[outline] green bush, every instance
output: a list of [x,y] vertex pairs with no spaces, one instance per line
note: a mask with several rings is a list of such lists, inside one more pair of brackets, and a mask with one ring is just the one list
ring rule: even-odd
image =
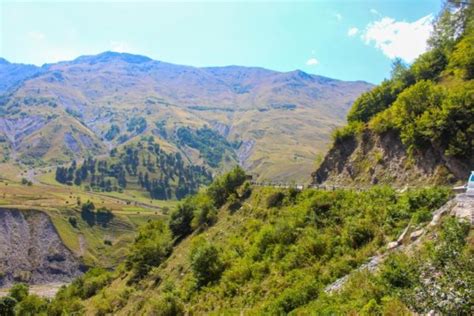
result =
[[447,59],[445,55],[441,49],[434,49],[429,51],[417,58],[413,64],[412,63],[411,69],[417,81],[424,80],[431,80],[436,81],[439,77],[442,72],[445,68],[447,64]]
[[29,287],[27,284],[23,283],[17,283],[12,286],[9,291],[9,296],[16,300],[18,302],[20,302],[29,295]]
[[436,86],[430,81],[419,81],[414,85],[404,90],[399,96],[393,106],[393,116],[396,127],[400,130],[400,136],[403,143],[410,149],[422,148],[431,141],[421,131],[420,125],[419,123],[424,113],[432,108],[436,109],[440,107],[444,96],[444,92],[442,88]]
[[268,196],[266,204],[267,208],[278,207],[280,207],[282,204],[285,197],[285,194],[282,192],[274,192]]
[[163,293],[158,299],[154,299],[150,302],[149,315],[162,316],[174,316],[185,315],[185,311],[182,303],[179,298],[177,298],[174,294],[168,293]]
[[244,183],[246,179],[246,175],[244,170],[240,167],[236,166],[233,170],[226,174],[218,178],[211,184],[207,190],[207,193],[211,198],[214,202],[215,206],[218,207],[222,206],[227,200],[230,194],[237,194],[237,189]]
[[354,138],[355,136],[359,135],[363,132],[365,125],[364,123],[357,121],[352,121],[347,125],[341,128],[336,129],[332,133],[332,138],[335,143],[340,143],[348,139]]
[[46,315],[47,307],[47,301],[36,295],[29,295],[20,302],[15,306],[15,311],[16,315],[21,316],[42,315]]
[[0,315],[5,316],[14,316],[15,314],[14,309],[17,303],[17,300],[10,296],[5,296],[0,298]]
[[466,80],[470,80],[474,78],[474,35],[472,32],[462,38],[456,46],[453,52],[450,57],[450,61],[448,67],[448,71],[450,70],[454,72],[457,76],[462,78]]
[[136,238],[134,243],[131,248],[130,253],[127,259],[127,265],[133,270],[133,279],[136,280],[143,278],[152,268],[160,265],[169,255],[171,251],[172,241],[171,233],[167,225],[161,221],[154,221],[148,223],[140,228],[138,236]]
[[363,122],[367,122],[376,114],[384,110],[390,106],[396,99],[396,95],[392,88],[393,82],[388,80],[384,80],[381,84],[374,88],[370,91],[363,93],[354,103],[348,114],[347,119],[349,123],[358,121]]
[[192,228],[191,224],[194,217],[195,208],[188,203],[183,203],[179,204],[176,210],[172,212],[170,216],[169,227],[174,236],[178,238],[182,238],[188,235],[192,232]]
[[220,258],[218,249],[214,246],[205,242],[200,244],[195,245],[191,251],[190,256],[191,267],[194,276],[197,282],[198,287],[205,286],[212,282],[219,280],[224,270],[224,265]]

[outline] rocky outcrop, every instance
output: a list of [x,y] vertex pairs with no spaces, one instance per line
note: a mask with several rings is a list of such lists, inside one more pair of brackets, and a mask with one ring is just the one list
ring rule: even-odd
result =
[[82,267],[79,261],[63,243],[48,215],[40,211],[26,210],[0,209],[0,286],[5,286],[14,282],[27,282],[31,284],[41,284],[55,282],[67,282],[81,274]]
[[396,130],[380,135],[367,130],[357,136],[350,136],[335,142],[317,171],[313,173],[313,183],[318,184],[338,184],[343,185],[360,184],[370,185],[381,183],[398,186],[415,185],[444,184],[453,183],[459,180],[463,181],[469,173],[469,167],[467,163],[451,157],[447,157],[441,149],[430,146],[421,151],[416,151],[410,157]]

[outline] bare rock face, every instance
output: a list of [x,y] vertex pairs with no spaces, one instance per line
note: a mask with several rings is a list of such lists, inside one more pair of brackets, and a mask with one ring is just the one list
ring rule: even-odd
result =
[[424,233],[424,229],[420,229],[415,231],[410,234],[410,238],[412,241],[416,240]]
[[449,184],[458,181],[464,181],[466,176],[470,172],[469,163],[452,157],[444,156],[444,150],[431,145],[422,151],[417,151],[411,159],[406,147],[402,142],[396,131],[391,131],[381,135],[365,130],[361,135],[348,137],[335,142],[333,146],[318,169],[312,175],[314,184],[371,185],[380,183],[396,186],[438,184]]
[[16,282],[26,282],[32,284],[40,284],[54,282],[68,282],[81,274],[81,263],[63,243],[49,217],[43,212],[30,210],[26,211],[4,209],[0,209],[0,287]]

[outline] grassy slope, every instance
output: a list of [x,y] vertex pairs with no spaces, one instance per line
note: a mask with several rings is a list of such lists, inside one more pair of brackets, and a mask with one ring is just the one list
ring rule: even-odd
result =
[[[164,216],[163,212],[164,207],[172,208],[176,202],[172,201],[151,201],[144,196],[138,196],[143,192],[107,193],[84,192],[81,188],[61,185],[54,181],[54,173],[47,169],[38,171],[37,179],[42,183],[35,183],[31,186],[20,185],[19,181],[24,174],[19,168],[8,164],[0,164],[3,179],[0,179],[0,206],[4,208],[15,208],[40,210],[46,212],[51,218],[61,238],[69,249],[78,256],[83,257],[85,264],[108,267],[116,265],[126,254],[123,250],[133,241],[137,227],[151,219],[158,219]],[[90,200],[98,207],[105,207],[111,210],[115,216],[111,223],[106,227],[96,225],[90,226],[82,219],[77,204],[78,197],[83,202]],[[78,227],[74,228],[67,219],[72,216],[77,218]],[[104,240],[112,241],[112,246],[104,245]]]
[[[281,208],[267,207],[267,199],[277,191],[268,188],[255,189],[251,197],[234,214],[225,206],[220,210],[218,223],[201,233],[196,233],[185,239],[174,249],[172,254],[166,262],[154,270],[139,284],[128,286],[127,272],[121,272],[120,277],[113,279],[112,284],[87,301],[87,309],[90,314],[101,310],[125,315],[153,311],[156,307],[155,303],[166,293],[175,293],[184,303],[186,309],[194,313],[229,314],[238,314],[243,311],[247,314],[273,313],[291,310],[315,299],[322,287],[356,267],[378,252],[383,252],[385,243],[395,239],[412,217],[427,211],[412,207],[406,209],[407,196],[399,196],[389,189],[377,188],[365,193],[345,192],[322,192],[307,190],[299,195],[295,203],[286,200]],[[220,281],[200,290],[196,289],[189,258],[193,244],[203,239],[212,243],[220,250],[220,257],[225,263],[225,271]],[[321,201],[327,201],[331,201],[330,221],[344,218],[343,223],[316,228],[311,209]],[[346,245],[351,231],[359,223],[373,232],[368,242],[355,248]],[[442,194],[419,202],[425,206],[443,203],[447,198]],[[405,208],[405,213],[398,219],[392,218],[391,213]]]

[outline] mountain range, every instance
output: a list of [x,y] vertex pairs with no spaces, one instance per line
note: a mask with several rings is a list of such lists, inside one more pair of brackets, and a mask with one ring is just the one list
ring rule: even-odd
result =
[[[114,148],[151,135],[167,152],[180,152],[190,164],[203,164],[216,171],[225,170],[238,163],[262,180],[290,180],[308,176],[314,168],[314,159],[325,151],[331,130],[343,124],[347,112],[355,99],[373,86],[363,81],[347,82],[310,74],[301,71],[279,72],[262,68],[233,66],[197,68],[156,61],[144,56],[111,52],[106,52],[96,55],[79,57],[73,60],[38,66],[11,63],[0,58],[0,153],[4,161],[19,162],[31,165],[56,165],[91,156],[104,155]],[[176,131],[184,127],[196,134],[203,128],[210,129],[224,138],[232,152],[210,166],[205,158],[205,148],[184,142]]]

